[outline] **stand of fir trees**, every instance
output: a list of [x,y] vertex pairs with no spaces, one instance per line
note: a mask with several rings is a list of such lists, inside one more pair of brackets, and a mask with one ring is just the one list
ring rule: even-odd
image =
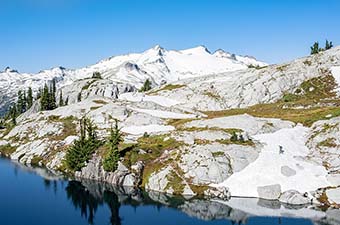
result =
[[[16,119],[17,117],[31,108],[33,104],[33,93],[31,87],[29,87],[27,91],[28,92],[20,90],[18,91],[17,100],[9,109],[3,120],[6,121],[10,119],[12,124],[12,125],[16,125]],[[5,122],[2,123],[5,124]]]
[[97,79],[102,79],[101,73],[99,72],[94,72],[92,76],[92,78]]
[[65,157],[65,161],[67,168],[73,171],[80,171],[85,165],[88,160],[90,160],[91,156],[95,151],[98,147],[102,145],[102,142],[98,139],[97,134],[97,128],[91,120],[85,117],[84,117],[79,120],[80,126],[80,138],[74,142],[72,146],[68,150]]
[[122,140],[122,136],[121,131],[118,126],[118,121],[116,118],[114,127],[113,129],[111,125],[110,135],[108,139],[109,150],[106,154],[103,161],[103,167],[105,171],[110,172],[114,172],[118,167],[118,163],[120,158],[119,149],[119,145]]
[[53,79],[50,85],[45,84],[42,90],[40,98],[41,107],[41,111],[50,110],[57,108],[56,99],[56,83],[55,79]]
[[316,54],[318,54],[320,52],[331,49],[333,46],[333,45],[332,41],[330,41],[326,40],[325,47],[326,48],[321,48],[320,49],[319,44],[318,42],[314,42],[313,46],[311,46],[311,55]]

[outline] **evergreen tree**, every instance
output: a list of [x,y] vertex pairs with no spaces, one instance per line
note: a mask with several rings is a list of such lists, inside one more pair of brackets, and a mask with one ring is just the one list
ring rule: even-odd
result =
[[27,105],[28,109],[32,107],[33,103],[33,94],[32,89],[33,88],[29,87],[27,97]]
[[118,149],[119,144],[122,140],[122,135],[120,130],[118,126],[118,120],[115,120],[115,125],[113,129],[111,125],[111,127],[110,134],[108,142],[110,148],[105,157],[103,163],[104,170],[110,172],[114,172],[118,167],[119,157],[120,159],[119,151],[119,147]]
[[241,134],[239,137],[239,141],[243,143],[245,142],[243,135]]
[[122,140],[122,136],[121,131],[118,126],[118,120],[115,120],[115,125],[114,130],[111,126],[110,134],[108,142],[109,146],[109,150],[106,155],[104,159],[103,164],[104,170],[109,172],[113,172],[117,169],[120,156],[119,153],[119,144]]
[[233,142],[238,141],[238,137],[236,133],[237,132],[233,132],[231,137],[230,140],[231,141]]
[[319,43],[317,42],[315,42],[311,48],[311,55],[316,54],[320,52]]
[[26,105],[24,93],[20,90],[19,89],[18,94],[17,107],[17,113],[20,114],[25,112],[26,110]]
[[332,48],[333,46],[333,44],[331,40],[330,42],[327,40],[326,39],[325,50],[328,50]]
[[0,118],[0,130],[3,129],[5,129],[5,122],[4,118]]
[[101,141],[97,139],[96,127],[91,120],[84,117],[80,121],[80,138],[74,142],[72,146],[69,148],[65,157],[66,161],[66,166],[73,171],[78,171],[85,166],[86,162],[90,159],[95,150],[101,145]]
[[68,105],[69,98],[67,97],[65,101],[64,105]]
[[80,102],[82,99],[82,94],[83,93],[79,92],[77,97],[77,101]]
[[49,106],[49,90],[47,84],[45,84],[42,91],[40,101],[41,105],[41,109],[42,111],[47,110],[48,110]]
[[48,109],[46,110],[52,110],[56,108],[57,108],[56,103],[56,88],[55,79],[53,79],[51,84],[50,87],[48,95]]
[[101,74],[100,72],[94,72],[92,76],[92,78],[98,79],[102,79]]
[[141,89],[141,92],[145,92],[151,90],[151,83],[149,79],[146,79]]
[[63,96],[62,94],[62,90],[60,90],[59,103],[59,107],[65,106],[64,105]]
[[17,113],[17,107],[15,103],[10,109],[10,112],[9,112],[12,124],[15,125],[16,125],[16,118],[18,114]]

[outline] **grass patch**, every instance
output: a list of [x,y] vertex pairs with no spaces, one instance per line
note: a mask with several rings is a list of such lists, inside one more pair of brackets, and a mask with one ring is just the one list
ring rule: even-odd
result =
[[[313,78],[302,83],[299,89],[301,90],[302,94],[285,94],[282,99],[274,103],[262,104],[258,104],[247,108],[218,111],[204,112],[209,118],[214,118],[221,117],[244,114],[246,113],[250,115],[258,117],[277,118],[291,121],[297,123],[301,123],[306,126],[310,126],[315,122],[319,120],[328,119],[333,117],[340,116],[340,101],[334,97],[337,95],[333,92],[336,86],[333,75],[328,75],[328,71],[323,71],[326,75],[321,77]],[[331,106],[320,106],[319,103],[326,103]],[[296,106],[310,106],[307,108],[296,108]],[[331,115],[330,117],[326,117],[327,115]]]
[[0,146],[0,154],[6,157],[8,157],[13,153],[15,152],[17,148],[12,146],[9,144],[5,145]]
[[220,100],[221,98],[221,96],[217,94],[210,91],[206,91],[203,93],[206,97],[207,96],[216,100]]
[[89,108],[91,109],[89,110],[93,111],[98,109],[102,107],[103,106],[94,106]]
[[171,188],[173,190],[173,194],[177,195],[181,195],[183,193],[185,186],[184,182],[183,184],[183,179],[174,171],[172,171],[167,175],[168,183],[165,189],[165,190],[169,190]]
[[215,158],[216,157],[220,157],[225,155],[225,153],[220,151],[218,152],[212,152],[213,157]]
[[333,147],[333,148],[337,147],[337,143],[336,145],[335,140],[336,142],[335,138],[329,138],[317,144],[317,147]]
[[255,143],[253,141],[249,140],[243,140],[245,141],[238,140],[234,140],[234,141],[226,139],[221,139],[216,141],[219,142],[217,143],[228,145],[234,144],[236,145],[251,146],[255,146]]
[[48,122],[59,122],[63,123],[63,130],[61,134],[59,135],[50,136],[49,139],[52,140],[58,141],[59,140],[64,140],[66,137],[71,136],[75,136],[77,135],[76,128],[76,124],[73,122],[78,119],[74,118],[76,117],[71,116],[63,118],[60,118],[60,116],[49,116],[48,118]]
[[40,156],[34,156],[31,160],[31,165],[34,166],[40,166],[40,162],[43,162],[43,158]]
[[105,105],[108,104],[106,101],[102,100],[93,100],[94,103],[99,104]]
[[165,91],[170,91],[181,88],[186,87],[186,85],[182,84],[169,84],[157,90],[156,92]]
[[154,162],[154,163],[146,165],[143,171],[142,182],[141,186],[144,187],[149,181],[149,179],[152,174],[157,172],[161,170],[164,166],[164,164],[160,162]]
[[91,80],[87,82],[86,85],[85,84],[82,88],[82,92],[84,90],[88,90],[91,85],[95,82],[97,81],[95,80]]

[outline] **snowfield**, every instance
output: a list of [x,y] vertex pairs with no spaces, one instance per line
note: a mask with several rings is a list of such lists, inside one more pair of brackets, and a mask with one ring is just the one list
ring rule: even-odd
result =
[[[261,151],[257,159],[243,170],[235,173],[225,181],[217,185],[228,187],[232,196],[245,197],[260,197],[258,191],[258,187],[279,184],[282,192],[290,190],[296,190],[302,193],[314,191],[321,187],[326,187],[330,185],[326,178],[327,172],[323,166],[314,164],[306,160],[309,150],[305,145],[308,128],[299,125],[293,128],[288,128],[282,129],[273,133],[257,135],[253,137],[266,145]],[[282,146],[283,154],[279,152],[279,146]]]

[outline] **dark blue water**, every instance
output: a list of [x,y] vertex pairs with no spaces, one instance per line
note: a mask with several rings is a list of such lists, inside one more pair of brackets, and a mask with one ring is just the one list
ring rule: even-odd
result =
[[127,189],[111,187],[106,185],[89,182],[80,182],[61,180],[51,180],[51,176],[47,179],[37,175],[35,171],[30,171],[5,159],[0,159],[0,225],[79,225],[83,224],[148,225],[224,225],[232,224],[269,225],[279,224],[288,225],[312,225],[312,221],[305,219],[270,217],[253,217],[245,212],[231,208],[226,205],[201,199],[187,201],[181,198],[172,198],[156,193],[148,193]]

